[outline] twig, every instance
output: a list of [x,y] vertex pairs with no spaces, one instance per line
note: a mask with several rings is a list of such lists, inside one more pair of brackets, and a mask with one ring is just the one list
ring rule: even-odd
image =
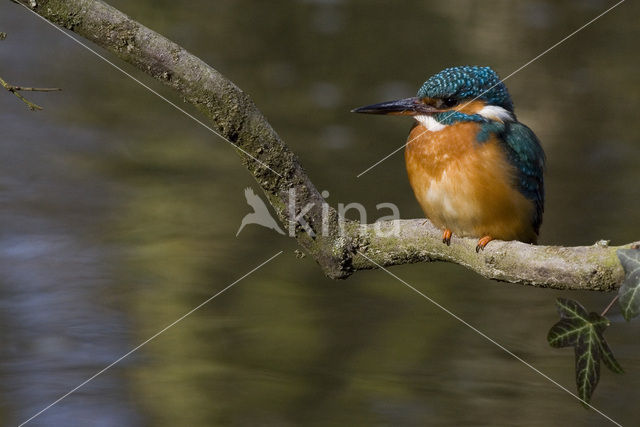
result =
[[617,294],[603,311],[601,314],[602,317],[604,317],[613,306],[615,303],[619,298],[619,294]]
[[42,88],[26,87],[9,85],[9,86],[8,90],[15,91],[31,91],[46,92],[61,91],[61,89],[59,88]]
[[35,111],[42,110],[42,107],[28,100],[19,93],[19,91],[29,91],[46,92],[61,91],[61,88],[43,88],[25,87],[12,85],[10,84],[0,77],[0,84],[8,91],[12,93],[21,100],[28,106],[30,110]]

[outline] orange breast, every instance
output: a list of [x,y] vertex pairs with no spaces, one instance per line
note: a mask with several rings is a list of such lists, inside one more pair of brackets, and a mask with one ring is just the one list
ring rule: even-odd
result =
[[449,229],[456,235],[479,237],[488,235],[501,240],[518,240],[535,243],[537,236],[532,226],[533,204],[516,189],[516,169],[508,162],[498,140],[492,139],[484,143],[477,143],[475,139],[480,126],[476,123],[463,122],[451,125],[438,132],[432,132],[418,124],[412,129],[405,152],[405,160],[410,183],[425,214],[436,226]]

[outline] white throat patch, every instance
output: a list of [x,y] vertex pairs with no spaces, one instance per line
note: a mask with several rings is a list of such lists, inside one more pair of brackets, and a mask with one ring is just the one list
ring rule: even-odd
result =
[[[501,123],[514,121],[513,115],[507,110],[500,106],[486,105],[475,114],[477,114],[487,119],[501,122]],[[437,132],[446,128],[448,126],[439,122],[433,117],[429,115],[417,115],[413,118],[423,125],[428,131]]]
[[476,114],[480,115],[490,120],[502,122],[508,122],[514,120],[512,114],[507,110],[500,106],[486,105],[479,111]]
[[440,123],[434,118],[428,115],[417,115],[413,117],[420,123],[429,131],[433,132],[437,132],[442,130],[447,126]]

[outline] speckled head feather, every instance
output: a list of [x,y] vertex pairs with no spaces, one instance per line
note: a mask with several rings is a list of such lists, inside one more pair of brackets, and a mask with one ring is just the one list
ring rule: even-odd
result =
[[484,101],[491,105],[500,106],[513,113],[513,104],[506,87],[501,81],[497,73],[489,67],[469,66],[460,66],[446,69],[429,78],[423,85],[418,92],[418,97],[441,98],[454,98],[459,100],[476,98]]

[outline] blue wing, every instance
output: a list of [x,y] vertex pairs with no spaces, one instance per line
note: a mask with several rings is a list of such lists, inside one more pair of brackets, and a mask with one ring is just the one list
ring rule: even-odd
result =
[[518,122],[507,122],[487,121],[481,127],[477,137],[479,142],[485,142],[494,134],[503,144],[509,161],[518,170],[518,188],[525,197],[535,203],[536,208],[532,222],[537,235],[541,224],[544,207],[544,193],[543,174],[545,166],[545,154],[536,136],[530,128]]
[[543,174],[545,166],[545,154],[536,136],[530,128],[518,122],[510,122],[505,124],[504,130],[500,136],[505,145],[509,161],[515,166],[518,171],[519,189],[523,195],[535,203],[536,209],[533,220],[534,230],[538,233],[542,220],[542,216],[544,209],[544,191]]

